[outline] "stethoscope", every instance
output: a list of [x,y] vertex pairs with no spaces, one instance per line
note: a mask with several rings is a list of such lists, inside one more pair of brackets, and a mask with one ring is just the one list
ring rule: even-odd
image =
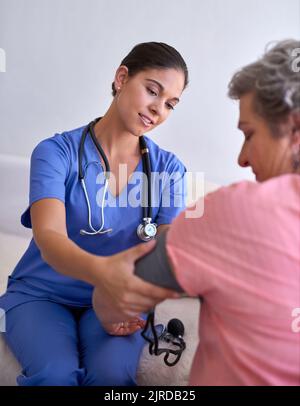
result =
[[[80,235],[95,235],[108,233],[112,231],[112,229],[104,229],[105,222],[104,215],[104,209],[105,199],[108,187],[108,183],[110,175],[110,165],[104,152],[94,133],[94,125],[102,118],[97,118],[86,126],[82,134],[79,147],[79,177],[84,193],[88,209],[88,220],[90,231],[80,230]],[[88,134],[90,134],[92,140],[104,162],[105,168],[104,177],[105,175],[105,182],[101,205],[101,226],[97,231],[92,224],[92,219],[91,208],[85,183],[82,162],[84,151],[84,144]],[[143,241],[148,241],[154,238],[157,232],[157,225],[152,222],[151,188],[151,167],[149,153],[144,137],[140,135],[139,140],[140,150],[142,157],[143,172],[148,181],[147,200],[147,205],[143,207],[143,212],[142,223],[137,228],[137,236]],[[141,200],[145,203],[145,198]],[[143,187],[143,195],[145,191]]]

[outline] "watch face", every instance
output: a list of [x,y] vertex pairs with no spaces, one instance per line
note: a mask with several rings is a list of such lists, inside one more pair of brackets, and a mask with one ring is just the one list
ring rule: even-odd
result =
[[152,237],[156,235],[156,226],[153,224],[147,224],[145,227],[145,232],[148,236]]

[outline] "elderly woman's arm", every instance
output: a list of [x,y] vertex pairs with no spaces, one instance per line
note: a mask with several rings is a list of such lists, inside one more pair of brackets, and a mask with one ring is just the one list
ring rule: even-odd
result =
[[168,257],[166,247],[166,239],[168,231],[166,230],[160,234],[157,239],[157,243],[154,250],[147,255],[137,261],[136,264],[134,273],[141,278],[150,283],[182,293],[183,291],[177,281],[173,270],[172,265]]

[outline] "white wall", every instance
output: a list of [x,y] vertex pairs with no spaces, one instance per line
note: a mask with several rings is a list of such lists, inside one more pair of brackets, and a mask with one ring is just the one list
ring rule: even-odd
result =
[[175,152],[185,163],[190,171],[205,171],[206,179],[223,185],[244,178],[252,178],[251,172],[237,168],[236,159],[242,138],[235,128],[238,110],[236,104],[226,98],[227,84],[232,74],[236,69],[260,56],[267,42],[292,37],[300,38],[300,0],[151,0],[0,0],[0,47],[6,52],[6,73],[0,73],[0,153],[28,156],[38,141],[55,133],[80,126],[104,112],[111,100],[110,89],[115,70],[121,60],[136,43],[146,41],[163,41],[177,47],[185,58],[190,70],[190,84],[173,116],[164,125],[153,132],[153,137],[164,147]]

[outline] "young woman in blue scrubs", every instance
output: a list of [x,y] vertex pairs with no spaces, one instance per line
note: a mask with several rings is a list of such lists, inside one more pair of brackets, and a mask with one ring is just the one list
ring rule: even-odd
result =
[[[139,137],[163,123],[175,107],[188,81],[187,67],[182,57],[174,48],[162,43],[149,42],[137,45],[125,58],[116,72],[112,87],[114,98],[107,112],[94,126],[94,133],[109,162],[111,175],[105,197],[106,203],[104,210],[105,225],[103,230],[108,232],[92,235],[84,234],[80,230],[92,231],[89,223],[98,231],[103,223],[102,210],[104,163],[90,136],[86,137],[82,162],[86,190],[89,200],[91,217],[90,222],[86,196],[79,178],[79,149],[81,137],[86,126],[54,136],[43,141],[34,149],[31,160],[30,189],[29,207],[22,216],[21,221],[24,226],[32,228],[34,237],[9,279],[7,291],[0,299],[0,307],[6,311],[6,341],[20,363],[23,370],[16,382],[20,385],[66,385],[79,386],[102,385],[134,385],[138,361],[144,343],[138,330],[143,324],[142,318],[134,318],[111,326],[115,336],[107,334],[96,317],[92,305],[92,291],[95,286],[103,297],[107,307],[118,304],[120,308],[134,298],[138,305],[132,308],[133,315],[157,302],[159,298],[174,297],[173,292],[143,282],[137,277],[131,278],[135,261],[153,248],[154,242],[137,245],[140,241],[136,230],[143,217],[142,204],[135,204],[141,192],[132,180],[143,172]],[[151,213],[160,233],[184,207],[184,165],[171,153],[163,150],[149,138],[145,137],[150,156],[151,170],[159,175],[160,181],[156,189]],[[120,252],[132,247],[126,254]],[[120,163],[126,171],[120,171]],[[120,268],[120,255],[123,260]]]

